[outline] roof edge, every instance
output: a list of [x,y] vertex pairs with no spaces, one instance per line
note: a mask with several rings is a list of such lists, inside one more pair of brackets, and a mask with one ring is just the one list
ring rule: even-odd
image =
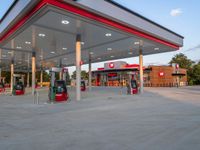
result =
[[105,1],[122,9],[132,14],[136,15],[136,16],[141,18],[159,27],[177,36],[184,39],[184,36],[181,35],[163,26],[147,18],[143,16],[138,13],[137,13],[134,11],[118,3],[113,0],[103,0]]

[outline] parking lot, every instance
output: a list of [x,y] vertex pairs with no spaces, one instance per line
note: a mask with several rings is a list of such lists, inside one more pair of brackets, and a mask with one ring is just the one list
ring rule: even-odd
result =
[[82,93],[83,99],[80,101],[75,101],[75,90],[69,87],[70,98],[69,102],[53,104],[45,103],[48,99],[47,94],[47,89],[39,89],[39,94],[40,104],[33,104],[33,98],[30,94],[23,96],[18,96],[0,95],[0,149],[3,150],[66,150],[142,150],[200,150],[200,87],[195,87],[171,88],[145,88],[144,94],[140,95],[126,95],[126,89],[103,87],[95,87],[89,94],[88,92]]

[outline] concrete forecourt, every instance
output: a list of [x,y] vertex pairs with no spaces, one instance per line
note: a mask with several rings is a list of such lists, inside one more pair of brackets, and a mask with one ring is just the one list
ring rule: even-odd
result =
[[142,150],[146,149],[151,150],[200,150],[200,92],[200,87],[167,88],[144,88],[145,92],[141,95],[125,95],[126,89],[102,87],[94,88],[91,93],[86,92],[82,94],[83,101],[75,101],[75,89],[69,89],[70,95],[70,102],[53,104],[46,103],[47,97],[47,93],[45,88],[39,90],[39,94],[40,101],[39,105],[33,103],[33,98],[31,94],[31,90],[24,96],[18,96],[0,95],[0,149],[3,150],[56,150],[80,150],[115,150],[119,149],[126,150]]

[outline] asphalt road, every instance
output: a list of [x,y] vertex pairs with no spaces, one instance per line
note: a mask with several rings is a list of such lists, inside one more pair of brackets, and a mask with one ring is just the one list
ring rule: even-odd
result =
[[0,95],[0,150],[200,150],[200,87],[172,88],[145,88],[144,94],[132,96],[125,94],[125,89],[115,88],[94,88],[91,93],[86,92],[82,93],[83,99],[78,102],[74,100],[74,89],[69,89],[70,99],[67,103],[51,104],[46,103],[47,97],[47,93],[46,89],[39,90],[40,98],[40,105],[33,104],[33,98],[31,95],[21,96],[12,96]]

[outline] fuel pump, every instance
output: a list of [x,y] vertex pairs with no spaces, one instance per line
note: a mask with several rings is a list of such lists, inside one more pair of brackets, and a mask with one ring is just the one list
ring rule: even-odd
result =
[[5,84],[4,86],[5,81],[4,83],[5,77],[3,78],[2,76],[0,79],[0,93],[6,92],[5,91]]
[[135,80],[135,75],[133,74],[129,74],[129,80],[126,82],[128,82],[127,85],[127,94],[132,94],[130,95],[137,94],[138,94],[138,87],[137,80]]
[[[66,70],[65,70],[61,68],[58,68],[54,67],[52,68],[51,68],[50,72],[51,78],[49,90],[49,100],[52,102],[56,102],[54,101],[58,102],[67,101],[68,97],[69,97],[68,94],[66,84]],[[56,79],[55,74],[57,73],[62,73],[62,79],[58,80]]]
[[14,74],[13,77],[13,95],[24,95],[25,93],[24,79],[24,75],[20,74]]
[[86,91],[86,85],[84,80],[81,80],[81,91]]

